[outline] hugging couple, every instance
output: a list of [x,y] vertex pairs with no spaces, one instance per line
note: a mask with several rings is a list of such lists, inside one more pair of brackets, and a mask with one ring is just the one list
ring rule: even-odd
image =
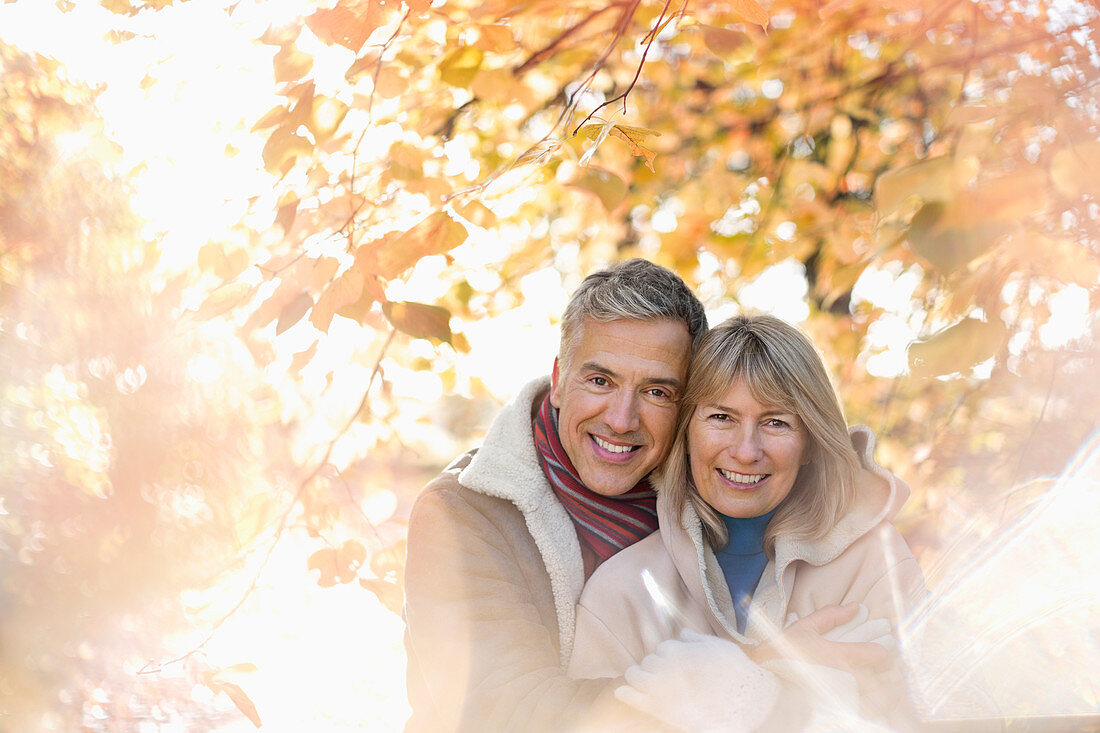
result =
[[422,490],[409,517],[405,594],[407,684],[412,713],[406,731],[516,731],[906,729],[915,723],[898,656],[899,625],[925,593],[922,572],[891,520],[909,493],[905,484],[873,460],[874,434],[864,426],[849,427],[818,351],[799,330],[771,316],[737,316],[709,330],[701,303],[677,275],[646,260],[633,259],[587,277],[571,298],[561,321],[561,345],[550,376],[530,383],[499,413],[480,447],[460,457]]

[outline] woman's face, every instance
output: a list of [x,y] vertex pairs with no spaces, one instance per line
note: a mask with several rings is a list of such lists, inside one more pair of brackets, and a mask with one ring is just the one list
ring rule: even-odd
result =
[[761,404],[752,395],[744,381],[738,378],[725,394],[696,408],[688,426],[688,439],[690,467],[695,484],[703,500],[721,514],[736,518],[749,518],[764,515],[779,505],[790,493],[800,468],[805,462],[808,436],[804,425],[797,415],[776,405]]

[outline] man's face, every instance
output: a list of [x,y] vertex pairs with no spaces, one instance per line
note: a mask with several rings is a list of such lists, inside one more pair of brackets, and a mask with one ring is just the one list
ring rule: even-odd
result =
[[622,320],[603,322],[587,319],[582,324],[567,364],[555,362],[550,402],[559,409],[559,437],[583,484],[593,491],[606,496],[617,496],[630,490],[665,459],[671,445],[690,356],[691,339],[685,323],[671,320],[646,321]]

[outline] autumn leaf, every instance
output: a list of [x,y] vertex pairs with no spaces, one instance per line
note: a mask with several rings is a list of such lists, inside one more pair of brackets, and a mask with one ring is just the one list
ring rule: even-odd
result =
[[475,77],[485,54],[481,49],[470,46],[462,46],[453,50],[444,57],[439,66],[440,78],[449,85],[461,88],[467,88]]
[[1005,223],[978,216],[962,217],[943,204],[937,202],[926,204],[915,214],[906,235],[907,241],[913,252],[924,258],[943,273],[950,274],[962,268],[976,258],[989,251],[997,239],[1009,231],[1010,227]]
[[375,29],[383,24],[384,17],[382,3],[377,0],[342,0],[330,9],[319,9],[306,18],[306,24],[318,39],[329,45],[337,44],[357,53]]
[[309,294],[303,291],[298,294],[294,299],[287,303],[280,313],[276,327],[276,334],[282,333],[297,323],[313,305],[313,299]]
[[288,82],[302,79],[311,69],[313,65],[313,58],[302,52],[291,42],[283,45],[273,58],[273,67],[276,80],[280,82]]
[[459,209],[458,214],[467,221],[477,226],[485,228],[493,226],[497,219],[496,215],[480,201],[474,200],[463,206]]
[[446,252],[463,243],[467,236],[466,228],[443,211],[437,211],[403,234],[386,236],[375,242],[361,246],[357,252],[357,260],[362,255],[370,271],[387,280],[392,279],[414,265],[423,257]]
[[762,5],[754,0],[731,0],[730,5],[733,12],[749,22],[759,26],[766,30],[770,20],[769,15]]
[[[700,26],[706,46],[717,57],[726,61],[741,61],[746,48],[750,54],[754,51],[750,38],[745,33],[735,30],[710,26]],[[735,58],[730,57],[739,51],[743,52]]]
[[312,325],[322,331],[327,332],[333,316],[342,308],[359,300],[364,288],[364,274],[357,264],[346,270],[330,284],[318,299],[313,308],[310,318]]
[[337,548],[325,548],[312,553],[307,562],[307,569],[319,571],[318,582],[319,587],[331,587],[338,583],[348,583],[356,578],[359,569],[366,560],[367,556],[366,548],[359,542],[354,540],[347,540]]
[[624,125],[613,125],[607,134],[606,124],[591,124],[582,127],[578,132],[593,140],[598,140],[601,136],[606,134],[625,141],[628,145],[633,155],[643,157],[647,167],[651,171],[655,171],[652,163],[657,153],[640,144],[649,136],[660,136],[660,132],[644,128]]
[[277,175],[284,173],[299,155],[309,154],[313,149],[313,145],[305,138],[297,134],[296,130],[284,125],[276,128],[266,142],[262,153],[265,169],[270,173]]
[[261,727],[262,723],[255,705],[240,686],[233,683],[215,680],[209,687],[216,692],[221,692],[227,695],[241,713],[245,715],[253,724],[257,728]]
[[929,159],[895,170],[885,172],[876,179],[873,196],[874,204],[880,216],[887,216],[899,207],[909,196],[916,196],[926,201],[943,201],[953,193],[952,177],[954,170],[954,164],[951,158],[944,156]]
[[1007,330],[999,319],[992,322],[983,321],[971,316],[933,335],[927,339],[913,343],[908,352],[910,373],[917,378],[927,378],[965,371],[994,356],[1007,338]]
[[255,132],[281,123],[286,119],[289,112],[288,108],[284,105],[276,105],[261,117],[251,128],[250,132]]
[[432,338],[449,343],[451,339],[451,332],[449,324],[451,315],[449,311],[442,307],[413,302],[383,303],[383,313],[394,326],[403,332],[415,338]]
[[202,320],[213,318],[224,314],[250,300],[256,290],[255,286],[240,282],[234,282],[221,287],[214,291],[203,303],[195,313],[195,318]]
[[622,202],[627,192],[627,183],[617,175],[609,171],[592,166],[579,169],[581,173],[569,181],[568,185],[593,193],[603,205],[606,211],[610,212]]
[[476,44],[477,48],[494,53],[502,53],[512,50],[516,45],[512,30],[509,26],[502,24],[492,24],[490,25],[478,25],[477,30],[479,35]]
[[419,148],[407,142],[397,141],[389,149],[390,175],[399,180],[413,180],[422,176],[424,155]]
[[292,191],[288,191],[281,196],[277,206],[276,223],[283,229],[284,233],[288,233],[292,229],[300,201],[296,192]]
[[1100,141],[1092,140],[1072,147],[1064,148],[1055,153],[1051,164],[1050,175],[1059,191],[1068,196],[1097,195],[1100,189]]
[[212,273],[221,280],[230,280],[234,278],[247,268],[249,263],[249,255],[244,249],[236,248],[227,251],[225,246],[216,242],[208,242],[200,248],[198,255],[198,264],[201,269]]

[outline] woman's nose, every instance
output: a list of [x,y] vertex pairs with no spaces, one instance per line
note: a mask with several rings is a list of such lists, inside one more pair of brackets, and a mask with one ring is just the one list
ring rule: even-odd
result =
[[752,464],[762,456],[762,448],[759,433],[752,427],[744,427],[733,436],[733,442],[728,449],[732,457],[739,462],[745,464]]

